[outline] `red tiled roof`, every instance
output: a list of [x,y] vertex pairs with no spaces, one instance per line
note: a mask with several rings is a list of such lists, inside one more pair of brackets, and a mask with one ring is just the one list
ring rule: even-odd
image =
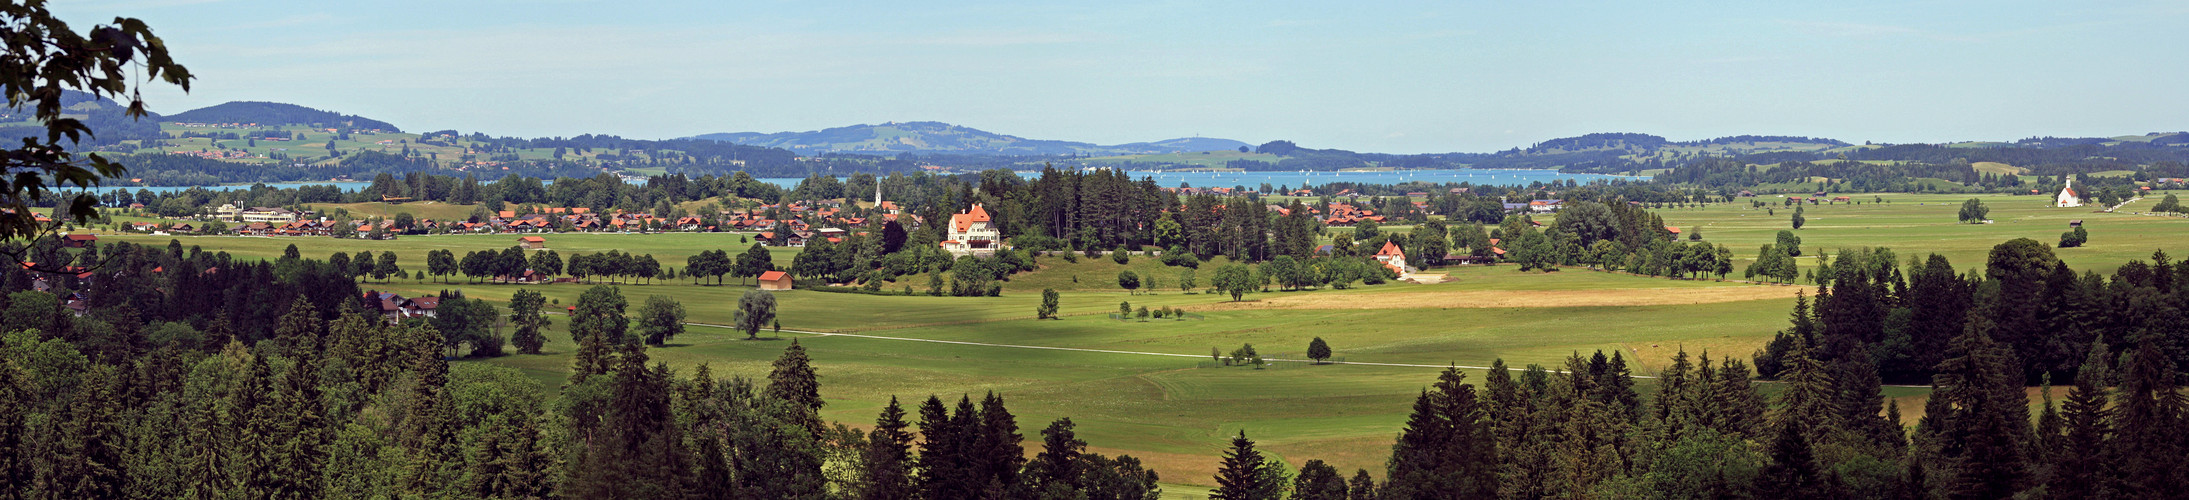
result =
[[1384,246],[1379,250],[1376,256],[1403,256],[1403,252],[1394,242],[1386,241]]
[[780,271],[768,271],[759,276],[759,281],[776,281],[781,280],[787,277],[787,273]]

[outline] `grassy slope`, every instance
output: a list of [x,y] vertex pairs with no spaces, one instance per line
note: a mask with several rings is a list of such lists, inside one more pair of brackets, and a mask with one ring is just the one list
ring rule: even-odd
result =
[[337,209],[347,210],[353,218],[378,217],[393,218],[396,214],[407,212],[420,219],[430,219],[440,221],[453,221],[467,219],[479,205],[461,205],[428,201],[397,204],[377,202],[314,204],[305,207],[321,214],[331,214]]

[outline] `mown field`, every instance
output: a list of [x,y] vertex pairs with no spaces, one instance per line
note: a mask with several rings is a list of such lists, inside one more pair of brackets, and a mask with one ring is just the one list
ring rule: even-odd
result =
[[[1640,375],[1654,374],[1676,349],[1747,357],[1784,324],[1796,287],[1665,279],[1572,269],[1553,273],[1520,273],[1515,266],[1448,268],[1449,282],[1251,294],[1236,304],[1226,296],[1178,291],[1178,269],[1141,256],[1122,266],[1106,258],[1043,257],[1041,271],[1015,276],[1001,298],[882,296],[797,290],[778,294],[783,335],[755,341],[723,328],[698,326],[651,355],[685,373],[703,363],[720,373],[762,378],[770,362],[792,338],[809,348],[821,372],[828,419],[864,427],[892,395],[909,401],[999,391],[1029,433],[1055,418],[1071,416],[1097,452],[1137,455],[1160,471],[1174,496],[1199,495],[1209,483],[1227,436],[1244,428],[1267,450],[1296,465],[1311,458],[1378,472],[1415,396],[1443,365],[1488,366],[1493,360],[1554,366],[1573,352],[1622,351]],[[1994,225],[1957,224],[1954,216],[1965,195],[1883,195],[1889,204],[1854,194],[1863,204],[1806,207],[1807,226],[1798,231],[1810,255],[1856,246],[1890,246],[1905,259],[1936,251],[1964,269],[1978,269],[1991,245],[2020,236],[2053,243],[2071,218],[2085,220],[2091,246],[2057,251],[2071,266],[2105,272],[2130,259],[2148,259],[2152,250],[2189,248],[2189,220],[2132,215],[2140,201],[2112,214],[2043,206],[2047,196],[1985,196]],[[497,250],[515,243],[514,235],[458,235],[372,241],[307,238],[178,237],[182,243],[247,257],[272,258],[293,243],[308,257],[362,250],[398,252],[406,269],[420,269],[426,249]],[[1740,204],[1657,211],[1682,231],[1700,228],[1706,241],[1730,245],[1743,260],[1785,228],[1791,209],[1779,207],[1775,215]],[[701,250],[745,248],[735,234],[549,234],[549,246],[566,255],[612,250],[654,255],[672,268]],[[678,281],[620,286],[633,305],[650,295],[674,296],[688,308],[694,324],[729,324],[737,297],[749,289],[732,280],[722,287]],[[1313,337],[1324,337],[1346,361],[1416,366],[1282,364],[1263,370],[1203,366],[1212,347],[1226,352],[1249,342],[1267,357],[1297,359]],[[522,287],[539,291],[565,307],[589,285],[448,284],[400,280],[364,286],[411,295],[461,288],[467,295],[503,302]],[[570,341],[559,317],[546,354],[465,361],[518,367],[553,388],[568,373]],[[1190,319],[1141,322],[1109,319],[1120,303],[1193,310]],[[1161,279],[1153,293],[1130,294],[1116,287],[1115,274],[1127,269]],[[1042,287],[1062,290],[1062,320],[1032,320]],[[1887,388],[1910,420],[1918,416],[1926,388]],[[169,237],[115,235],[104,238],[164,245]],[[776,249],[777,263],[787,266],[793,250]],[[1218,261],[1196,271],[1204,286]]]
[[[2071,220],[2082,220],[2091,240],[2082,248],[2056,249],[2056,254],[2073,267],[2107,273],[2130,259],[2150,260],[2153,250],[2166,249],[2178,260],[2189,246],[2189,219],[2133,214],[2158,203],[2164,191],[2126,205],[2114,213],[2099,213],[2099,207],[2057,208],[2049,206],[2052,195],[1959,195],[1847,194],[1861,204],[1814,205],[1804,207],[1805,226],[1794,233],[1801,238],[1806,257],[1820,251],[1836,255],[1841,248],[1888,247],[1905,259],[1932,253],[1942,254],[1962,269],[1980,268],[1991,247],[2006,240],[2023,237],[2055,245]],[[1777,231],[1790,229],[1791,207],[1780,206],[1781,197],[1756,198],[1775,205],[1770,210],[1749,208],[1745,202],[1694,208],[1656,210],[1668,224],[1686,231],[1700,228],[1705,241],[1728,245],[1742,261],[1737,268],[1753,259],[1759,246],[1774,242]],[[1986,203],[1993,224],[1963,224],[1956,221],[1961,202],[1974,197]],[[1801,259],[1804,268],[1813,266],[1815,259]]]
[[[685,372],[703,362],[720,372],[759,378],[790,338],[808,346],[821,371],[828,418],[864,427],[891,396],[907,399],[998,391],[1006,396],[1025,429],[1068,415],[1098,452],[1131,454],[1159,467],[1168,483],[1207,484],[1227,435],[1244,428],[1271,451],[1295,463],[1316,457],[1344,467],[1378,470],[1413,398],[1443,365],[1486,366],[1500,357],[1517,366],[1533,363],[1556,367],[1571,353],[1618,350],[1635,360],[1637,373],[1650,374],[1676,347],[1746,354],[1755,350],[1782,321],[1793,288],[1660,279],[1591,272],[1517,273],[1507,266],[1459,270],[1457,281],[1434,285],[1397,284],[1357,289],[1250,294],[1245,307],[1231,305],[1226,296],[1171,291],[1154,294],[1088,291],[1064,292],[1061,320],[1031,320],[1038,293],[1009,292],[997,298],[897,297],[798,291],[777,294],[785,330],[848,331],[857,336],[784,333],[779,340],[744,341],[742,333],[702,325],[651,355]],[[1342,303],[1397,304],[1472,288],[1503,294],[1555,289],[1640,299],[1724,289],[1778,290],[1780,298],[1729,300],[1703,293],[1691,304],[1564,307],[1555,304],[1366,309],[1342,307]],[[648,295],[671,295],[687,306],[693,323],[727,324],[744,286],[622,285],[621,292],[635,304]],[[1324,337],[1346,361],[1419,365],[1395,366],[1283,364],[1271,369],[1203,367],[1211,347],[1227,351],[1249,342],[1268,358],[1299,359],[1311,338]],[[570,340],[558,324],[546,356],[512,356],[478,361],[521,368],[552,386],[560,384],[569,363]],[[1192,309],[1198,318],[1142,322],[1109,319],[1118,302]],[[461,286],[469,296],[505,301],[520,285]],[[565,306],[586,286],[531,285]],[[437,293],[441,285],[400,284],[377,287],[405,293]],[[1127,352],[1087,352],[1031,346]]]

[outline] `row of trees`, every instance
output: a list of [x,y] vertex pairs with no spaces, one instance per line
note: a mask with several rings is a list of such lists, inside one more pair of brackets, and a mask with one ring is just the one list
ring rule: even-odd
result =
[[2035,384],[2047,373],[2071,378],[2089,347],[2103,339],[2113,347],[2112,357],[2148,343],[2175,363],[2189,360],[2189,328],[2179,320],[2189,307],[2189,273],[2163,252],[2155,252],[2150,261],[2129,261],[2108,276],[2069,268],[2044,243],[2018,238],[1993,247],[1981,272],[1960,273],[1944,256],[1932,255],[1902,263],[1890,249],[1860,249],[1843,251],[1813,271],[1820,289],[1813,299],[1797,302],[1793,321],[1756,360],[1759,372],[1773,377],[1784,367],[1780,360],[1799,338],[1812,338],[1829,361],[1853,357],[1878,366],[1885,379],[1897,383],[1929,382],[1952,338],[1974,325],[1988,329],[1992,337],[2013,351],[2018,381]]

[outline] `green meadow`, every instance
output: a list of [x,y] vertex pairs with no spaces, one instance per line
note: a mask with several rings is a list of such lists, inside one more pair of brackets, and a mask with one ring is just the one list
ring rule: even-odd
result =
[[[2081,248],[2055,249],[2055,254],[2075,268],[2107,273],[2130,259],[2150,260],[2154,250],[2166,249],[2177,261],[2189,246],[2189,219],[2135,214],[2158,203],[2164,191],[2127,204],[2114,213],[2100,213],[2100,207],[2058,208],[2049,206],[2055,192],[2038,195],[1967,195],[1845,194],[1861,204],[1804,205],[1805,226],[1793,232],[1801,238],[1805,257],[1822,252],[1836,255],[1841,248],[1882,247],[1892,248],[1903,260],[1936,252],[1963,269],[1981,268],[1992,245],[2015,238],[2029,238],[2054,246],[2073,220],[2082,220],[2091,240]],[[1703,241],[1730,246],[1741,261],[1736,269],[1753,260],[1759,246],[1774,243],[1778,230],[1791,230],[1792,207],[1782,206],[1784,199],[1767,195],[1754,198],[1771,204],[1769,210],[1749,207],[1746,201],[1702,207],[1653,210],[1669,224],[1685,232],[1701,229]],[[1982,201],[1990,210],[1991,224],[1967,224],[1956,222],[1960,204],[1973,197]],[[1815,265],[1814,259],[1800,259],[1804,268]]]
[[[1550,273],[1520,273],[1514,265],[1431,270],[1450,279],[1438,284],[1397,283],[1348,289],[1255,293],[1234,304],[1227,296],[1178,290],[1179,269],[1140,255],[1121,266],[1105,256],[1071,261],[1051,255],[1040,259],[1041,270],[1012,277],[1002,297],[965,298],[792,291],[777,293],[783,333],[762,332],[758,341],[720,326],[732,323],[736,299],[750,288],[728,278],[721,287],[674,280],[619,286],[633,307],[651,294],[675,297],[689,310],[690,330],[649,355],[685,373],[704,363],[723,376],[764,377],[771,361],[794,339],[809,349],[821,373],[826,418],[865,427],[892,395],[912,405],[927,397],[1001,392],[1026,431],[1069,415],[1096,452],[1132,454],[1158,469],[1174,494],[1197,493],[1209,483],[1227,436],[1244,429],[1267,450],[1294,464],[1318,457],[1344,470],[1380,468],[1414,398],[1442,366],[1483,367],[1501,358],[1514,367],[1536,364],[1556,368],[1572,353],[1621,352],[1640,375],[1654,374],[1677,349],[1746,358],[1784,325],[1797,287],[1644,277],[1573,269]],[[1863,203],[1807,206],[1801,236],[1806,255],[1864,246],[1891,247],[1904,259],[1936,252],[1965,269],[1979,269],[1991,245],[2020,236],[2053,243],[2071,220],[2081,219],[2091,234],[2090,246],[2056,251],[2075,268],[2108,272],[2120,263],[2189,244],[2189,220],[2131,214],[2157,198],[2132,203],[2117,213],[2047,207],[2048,196],[1984,196],[1993,224],[1959,224],[1954,217],[1967,195],[1849,195]],[[248,258],[274,258],[290,243],[312,258],[339,252],[396,251],[408,270],[422,269],[425,250],[499,250],[515,243],[516,235],[409,236],[389,241],[214,236],[188,237],[108,235],[103,238],[163,246],[169,240]],[[1744,262],[1788,225],[1791,207],[1753,208],[1741,203],[1657,210],[1667,223],[1731,247]],[[547,234],[548,247],[567,255],[613,250],[652,255],[671,268],[700,251],[749,247],[749,234]],[[468,296],[503,302],[519,289],[539,290],[561,309],[591,285],[468,284],[458,277],[453,283],[398,279],[361,286],[416,296],[459,288]],[[1297,360],[1312,337],[1325,338],[1345,362],[1399,365],[1278,363],[1267,369],[1210,366],[1209,352],[1252,344],[1266,357]],[[516,367],[553,388],[566,376],[572,344],[558,317],[545,354],[464,361]],[[1119,304],[1188,309],[1190,316],[1147,321],[1111,319]],[[1033,320],[1042,288],[1062,290],[1062,320]],[[1116,275],[1125,269],[1158,279],[1152,290],[1130,293],[1116,287]],[[1887,388],[1913,420],[1927,388]],[[1220,259],[1195,271],[1203,289]],[[779,266],[788,264],[796,249],[773,249]],[[1471,381],[1479,382],[1483,370],[1467,369]]]

